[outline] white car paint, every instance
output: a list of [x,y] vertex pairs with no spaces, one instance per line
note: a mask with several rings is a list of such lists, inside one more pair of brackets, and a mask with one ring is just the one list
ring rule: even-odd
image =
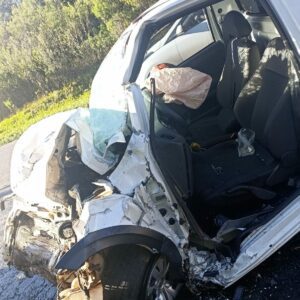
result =
[[[137,154],[135,158],[140,168],[132,173],[132,162],[126,154],[123,161],[110,177],[111,181],[122,192],[100,199],[94,199],[85,204],[76,230],[79,238],[84,237],[87,233],[118,224],[134,224],[151,228],[162,233],[174,242],[184,259],[189,258],[191,264],[189,272],[189,279],[201,282],[214,282],[225,286],[229,286],[264,260],[300,231],[299,215],[300,211],[300,198],[295,198],[286,208],[276,215],[266,224],[255,231],[243,242],[241,252],[234,265],[227,260],[219,262],[210,252],[199,252],[192,248],[187,251],[183,251],[183,246],[188,242],[190,224],[181,209],[175,210],[171,207],[177,201],[166,183],[159,167],[153,156],[149,142],[149,121],[147,112],[139,86],[135,84],[127,85],[127,92],[121,83],[128,83],[131,75],[144,29],[149,22],[155,22],[194,5],[206,2],[204,0],[178,1],[173,0],[164,2],[152,10],[126,31],[103,63],[93,83],[91,102],[91,109],[102,109],[97,101],[111,101],[110,94],[117,85],[117,96],[125,94],[121,100],[114,97],[117,107],[123,106],[123,99],[127,99],[133,127],[133,135],[127,149],[132,154]],[[11,228],[14,217],[20,209],[27,211],[33,210],[36,203],[50,212],[57,208],[44,194],[45,170],[47,166],[47,162],[54,148],[54,138],[72,113],[68,112],[63,115],[56,116],[47,120],[47,125],[42,128],[36,126],[27,131],[16,146],[13,156],[12,169],[12,187],[15,193],[22,197],[24,207],[14,206],[7,226]],[[171,228],[164,218],[158,212],[160,204],[153,199],[157,193],[162,194],[164,198],[163,205],[168,206],[168,216],[173,216],[177,220],[184,218],[185,224]],[[282,9],[282,20],[289,15],[285,6],[279,6],[278,1],[272,0],[274,7]],[[206,269],[214,268],[218,271],[218,275],[206,279],[204,275]],[[121,66],[115,82],[113,79],[115,70],[110,66]],[[41,152],[34,147],[39,144],[41,139],[45,142]],[[128,177],[125,186],[121,179],[122,171]],[[33,140],[37,139],[39,143],[29,143],[28,136],[33,136]],[[87,148],[82,148],[87,162],[89,155]],[[143,185],[149,175],[150,181],[148,188]],[[37,211],[36,214],[44,217],[46,212]],[[105,84],[107,79],[111,80],[109,86]],[[140,147],[143,143],[144,148],[143,155]],[[299,36],[298,32],[293,34],[295,38]],[[51,143],[47,140],[51,135]],[[149,171],[144,167],[147,163]],[[288,27],[292,22],[286,22]],[[290,32],[296,32],[294,27]],[[295,43],[299,44],[299,38]],[[27,164],[24,168],[24,160]],[[37,188],[31,190],[33,186]],[[36,182],[41,183],[37,186]]]

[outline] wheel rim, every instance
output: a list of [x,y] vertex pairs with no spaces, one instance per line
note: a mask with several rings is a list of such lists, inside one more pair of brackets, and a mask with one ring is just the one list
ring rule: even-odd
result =
[[146,300],[174,300],[177,293],[177,290],[173,289],[172,285],[166,280],[166,276],[168,272],[169,268],[169,263],[164,256],[160,256],[155,258],[150,270],[146,288]]

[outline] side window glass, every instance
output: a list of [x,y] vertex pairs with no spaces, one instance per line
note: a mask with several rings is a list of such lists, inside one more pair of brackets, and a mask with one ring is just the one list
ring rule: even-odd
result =
[[173,22],[165,25],[155,31],[152,35],[149,42],[141,71],[139,77],[139,81],[145,80],[153,66],[163,63],[166,63],[174,65],[178,65],[195,54],[214,42],[214,39],[209,26],[204,10],[202,9],[193,13],[180,18]]
[[208,23],[208,22],[204,13],[203,10],[201,10],[187,16],[187,17],[182,18],[176,29],[176,31],[175,38],[181,35],[191,34],[201,32],[209,32],[210,34],[210,29]]
[[160,42],[167,34],[171,28],[173,24],[171,23],[170,23],[157,30],[155,32],[152,36],[149,43],[148,48],[149,49],[151,49],[151,47]]

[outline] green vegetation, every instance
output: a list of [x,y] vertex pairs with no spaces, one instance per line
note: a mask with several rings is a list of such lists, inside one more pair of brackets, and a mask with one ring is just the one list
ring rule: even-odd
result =
[[157,0],[0,0],[0,125],[0,144],[6,143],[20,136],[30,125],[51,114],[87,104],[91,80],[96,70],[109,49],[117,38],[135,17]]
[[[0,0],[0,120],[7,116],[28,102],[38,98],[54,90],[58,90],[70,82],[80,79],[82,75],[98,66],[109,49],[120,34],[136,16],[156,0],[30,0]],[[87,82],[86,88],[90,85]]]
[[55,113],[64,111],[79,107],[83,107],[87,106],[90,94],[89,89],[79,93],[79,89],[74,88],[74,85],[68,85],[61,89],[50,93],[33,102],[29,103],[22,108],[16,111],[16,113],[0,122],[0,146],[16,139],[31,125],[39,121],[48,116],[55,114]]

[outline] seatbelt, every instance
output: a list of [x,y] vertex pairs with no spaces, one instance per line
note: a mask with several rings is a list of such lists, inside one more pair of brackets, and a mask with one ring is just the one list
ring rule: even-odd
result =
[[237,41],[237,37],[230,42],[230,47],[232,60],[231,79],[231,107],[233,107],[236,96],[236,72],[238,64],[238,56],[236,51],[234,51],[234,47]]

